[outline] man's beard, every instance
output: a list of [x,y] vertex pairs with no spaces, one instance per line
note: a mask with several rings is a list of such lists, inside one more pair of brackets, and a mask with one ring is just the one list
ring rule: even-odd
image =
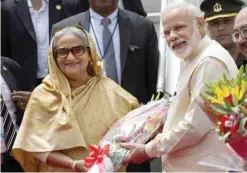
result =
[[200,42],[201,38],[201,36],[195,24],[194,29],[194,31],[190,39],[188,40],[181,39],[177,40],[173,43],[171,44],[173,45],[180,42],[184,42],[184,46],[181,48],[173,49],[173,46],[170,46],[173,52],[177,57],[182,59],[186,59],[194,52],[195,52]]
[[192,50],[191,46],[187,43],[189,42],[185,40],[180,40],[182,39],[175,41],[173,45],[175,44],[175,45],[180,42],[180,43],[183,42],[182,45],[183,43],[183,47],[174,49],[172,49],[173,53],[179,58],[183,59],[187,59],[185,58],[188,57]]

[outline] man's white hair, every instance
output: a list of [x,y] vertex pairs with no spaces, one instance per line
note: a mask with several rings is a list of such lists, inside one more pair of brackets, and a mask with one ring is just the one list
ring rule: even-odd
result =
[[240,10],[242,11],[239,11],[238,16],[237,14],[236,18],[240,16],[244,16],[242,15],[246,16],[246,19],[247,17],[246,14],[247,16],[247,7],[245,7]]
[[162,13],[162,17],[165,17],[166,14],[172,10],[177,9],[181,10],[184,9],[188,10],[188,11],[190,14],[192,18],[201,17],[203,17],[203,13],[200,10],[200,9],[195,6],[194,5],[187,2],[175,2],[177,3],[168,4],[170,5],[166,6]]

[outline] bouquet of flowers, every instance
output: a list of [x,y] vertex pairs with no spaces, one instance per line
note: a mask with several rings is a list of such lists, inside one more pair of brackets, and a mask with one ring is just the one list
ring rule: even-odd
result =
[[233,171],[243,171],[247,166],[247,72],[247,65],[245,68],[242,66],[239,71],[237,76],[231,80],[228,79],[224,73],[223,78],[213,83],[206,83],[207,90],[201,95],[202,100],[203,98],[203,103],[198,103],[201,107],[208,116],[211,121],[216,125],[216,130],[219,135],[221,140],[225,143],[224,148],[225,146],[228,154],[218,153],[217,158],[213,158],[209,156],[199,163],[206,165],[214,166],[220,168]]
[[161,99],[161,100],[149,102],[148,104],[141,107],[130,112],[125,116],[114,124],[99,143],[98,145],[90,145],[91,154],[90,152],[90,156],[84,159],[85,163],[84,166],[88,167],[88,172],[112,172],[116,171],[123,166],[123,162],[128,155],[130,151],[125,149],[120,146],[121,142],[135,143],[139,143],[143,144],[155,136],[162,127],[166,119],[167,114],[170,103],[165,99]]

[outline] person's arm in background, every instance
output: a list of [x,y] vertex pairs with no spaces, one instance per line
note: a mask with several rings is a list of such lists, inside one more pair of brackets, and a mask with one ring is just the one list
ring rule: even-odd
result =
[[196,98],[200,98],[199,94],[205,90],[205,82],[211,82],[216,80],[222,77],[223,73],[228,74],[226,68],[224,64],[218,60],[214,59],[205,59],[205,61],[196,69],[194,74],[192,77],[190,85],[191,87],[190,92],[191,90],[191,99],[190,104],[184,116],[184,119],[180,121],[169,131],[158,135],[154,140],[150,142],[146,145],[145,150],[147,154],[150,158],[155,157],[159,157],[168,153],[171,153],[179,149],[194,145],[206,134],[209,132],[212,127],[212,124],[196,102]]
[[146,62],[147,68],[146,66],[147,72],[147,76],[148,82],[147,80],[148,91],[147,89],[148,93],[149,99],[151,99],[152,95],[156,93],[157,80],[158,74],[159,55],[158,45],[158,41],[157,36],[153,23],[152,23],[148,26],[150,27],[149,32],[147,50],[147,60],[146,58],[147,64]]

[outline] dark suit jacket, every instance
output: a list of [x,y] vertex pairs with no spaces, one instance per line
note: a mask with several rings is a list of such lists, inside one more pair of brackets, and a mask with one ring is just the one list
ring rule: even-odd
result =
[[240,53],[236,61],[236,64],[239,69],[243,64],[244,66],[247,65],[247,57],[246,57],[241,53]]
[[145,17],[147,16],[147,14],[144,9],[142,4],[141,0],[122,0],[123,5],[125,9],[136,13]]
[[[24,71],[26,84],[25,86],[25,90],[32,90],[35,86],[36,81],[37,63],[37,45],[35,32],[27,2],[27,0],[9,0],[2,2],[1,11],[2,15],[1,20],[2,27],[1,28],[1,55],[4,56],[9,57],[17,62],[22,66]],[[58,22],[63,19],[76,14],[83,11],[87,10],[89,7],[88,0],[49,0],[49,25],[50,31],[53,24]],[[60,10],[56,9],[57,5],[61,6]]]
[[[149,101],[151,97],[156,91],[157,76],[158,62],[159,57],[157,36],[154,27],[153,23],[147,19],[135,13],[125,10],[119,9],[119,21],[120,43],[120,53],[121,69],[122,75],[121,86],[133,95],[138,98],[139,102],[145,103]],[[58,23],[53,26],[52,31],[59,27],[67,26],[73,24],[79,24],[88,31],[89,25],[89,10],[66,19]]]
[[[23,83],[22,69],[20,65],[14,61],[10,59],[5,57],[1,57],[1,74],[5,81],[9,87],[11,91],[16,90],[16,91],[24,89],[23,88]],[[23,116],[23,111],[17,107],[16,106],[17,125],[20,126]]]

